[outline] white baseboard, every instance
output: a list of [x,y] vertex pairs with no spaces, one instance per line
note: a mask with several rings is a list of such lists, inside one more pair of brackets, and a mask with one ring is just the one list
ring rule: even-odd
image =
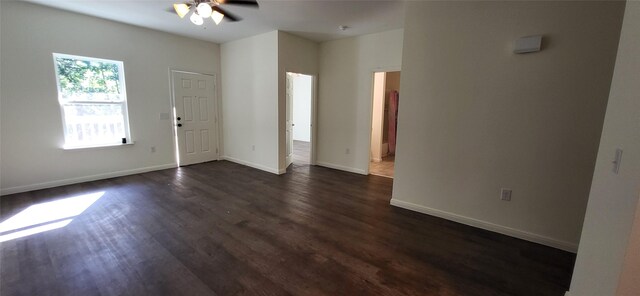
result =
[[133,169],[86,176],[46,182],[21,186],[6,188],[2,188],[0,191],[0,195],[7,195],[11,194],[55,187],[79,183],[92,181],[111,178],[154,171],[172,168],[177,168],[176,162],[171,164],[167,164],[155,166]]
[[382,158],[372,158],[372,161],[375,162],[382,162]]
[[339,165],[324,162],[318,161],[317,160],[316,165],[334,169],[350,172],[364,175],[368,174],[363,170],[355,168],[347,167]]
[[228,156],[223,156],[222,159],[239,164],[247,166],[254,168],[271,173],[280,175],[287,171],[286,170],[285,168],[284,170],[271,168],[265,166],[242,160]]
[[447,212],[392,198],[390,204],[394,206],[411,210],[445,219],[464,224],[483,229],[537,243],[563,250],[574,253],[576,253],[578,246],[574,243],[563,241],[529,232],[500,225],[476,219]]

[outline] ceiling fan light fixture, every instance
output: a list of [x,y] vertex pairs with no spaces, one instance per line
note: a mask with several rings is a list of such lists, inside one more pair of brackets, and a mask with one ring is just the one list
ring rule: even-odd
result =
[[204,21],[202,17],[195,12],[191,15],[190,19],[193,24],[198,25],[202,25]]
[[185,15],[190,11],[190,7],[186,4],[182,3],[178,4],[173,4],[173,8],[180,18],[184,18]]
[[212,10],[211,6],[207,3],[203,2],[203,3],[198,4],[197,9],[198,14],[203,18],[207,18],[211,16],[212,12]]
[[217,26],[222,20],[223,20],[224,16],[223,14],[217,11],[213,11],[211,14],[211,17]]

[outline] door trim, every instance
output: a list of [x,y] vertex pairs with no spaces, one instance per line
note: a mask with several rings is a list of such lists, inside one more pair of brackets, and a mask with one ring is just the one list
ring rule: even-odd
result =
[[294,151],[293,146],[293,115],[294,111],[293,108],[293,85],[294,75],[299,73],[285,72],[285,144],[285,171],[293,162],[293,155]]
[[177,128],[175,124],[175,118],[177,117],[175,109],[175,91],[173,81],[174,74],[178,73],[198,75],[209,76],[213,77],[213,84],[214,92],[213,90],[214,109],[215,107],[214,113],[215,117],[214,121],[216,124],[216,151],[217,151],[215,160],[221,160],[220,139],[221,132],[220,127],[220,111],[218,97],[217,76],[213,74],[182,70],[171,68],[169,68],[168,74],[170,90],[170,112],[171,116],[170,121],[172,133],[172,140],[176,165],[178,167],[180,166],[179,157],[179,152],[177,140]]
[[310,165],[317,165],[316,145],[317,135],[316,112],[317,108],[317,93],[318,89],[317,85],[318,81],[318,75],[313,75],[309,74],[312,78],[312,92],[310,116],[311,126],[311,137],[310,154],[311,152],[310,159]]

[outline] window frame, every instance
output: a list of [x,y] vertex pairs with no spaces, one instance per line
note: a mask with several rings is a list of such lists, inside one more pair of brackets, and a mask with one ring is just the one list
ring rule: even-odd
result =
[[[128,110],[128,101],[124,65],[124,61],[106,59],[59,53],[52,53],[55,73],[57,92],[57,98],[62,122],[62,126],[64,137],[64,143],[62,148],[66,150],[90,148],[95,148],[115,146],[130,145],[134,143],[131,138],[129,117]],[[57,61],[58,58],[62,58],[92,62],[111,63],[117,65],[119,81],[121,92],[122,102],[95,101],[87,100],[82,101],[78,100],[68,101],[70,100],[63,100],[62,96],[58,66]],[[68,144],[67,119],[65,113],[64,107],[74,104],[97,105],[117,105],[121,106],[126,143],[122,143],[122,140],[117,140],[112,143],[85,143],[78,145]]]

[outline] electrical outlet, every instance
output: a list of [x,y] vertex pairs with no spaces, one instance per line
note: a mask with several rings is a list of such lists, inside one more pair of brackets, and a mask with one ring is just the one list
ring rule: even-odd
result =
[[512,190],[510,189],[505,188],[501,188],[501,192],[500,199],[506,201],[511,201],[512,194]]
[[157,152],[156,151],[156,147],[155,146],[151,146],[150,148],[150,152],[153,153]]
[[345,149],[345,154],[350,154],[350,149],[348,148]]

